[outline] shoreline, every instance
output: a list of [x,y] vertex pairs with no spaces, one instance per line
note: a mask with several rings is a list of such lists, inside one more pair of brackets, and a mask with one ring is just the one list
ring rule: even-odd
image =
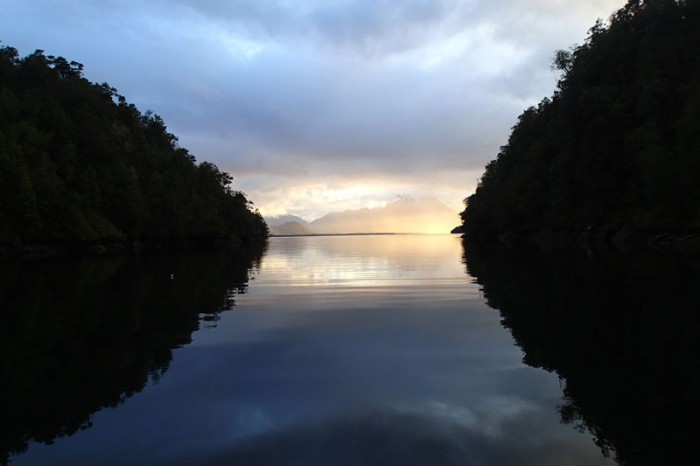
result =
[[127,255],[139,255],[168,252],[170,253],[187,251],[226,250],[235,250],[248,244],[263,245],[268,238],[246,238],[232,237],[230,238],[214,238],[174,239],[168,240],[162,239],[137,240],[114,242],[101,242],[89,243],[71,242],[67,243],[57,242],[14,244],[0,244],[0,262],[11,260],[35,260],[71,257],[77,258],[84,257],[114,256]]
[[700,231],[684,231],[652,230],[625,228],[602,228],[596,229],[590,228],[580,231],[570,231],[552,230],[543,228],[538,230],[520,231],[513,230],[501,233],[494,233],[489,234],[479,233],[470,235],[466,233],[462,236],[465,240],[477,243],[497,242],[511,248],[516,248],[543,250],[581,249],[588,251],[616,251],[624,253],[644,252],[692,254],[700,254]]

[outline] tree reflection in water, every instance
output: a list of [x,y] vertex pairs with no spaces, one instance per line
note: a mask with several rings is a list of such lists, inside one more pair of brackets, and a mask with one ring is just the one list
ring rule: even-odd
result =
[[251,268],[258,266],[264,250],[260,246],[234,253],[194,253],[136,258],[91,259],[79,262],[57,261],[0,265],[0,414],[4,431],[0,443],[0,464],[7,462],[9,455],[24,451],[30,441],[50,443],[58,437],[71,434],[90,425],[92,414],[101,408],[116,406],[145,387],[150,380],[156,382],[168,369],[174,349],[187,344],[202,320],[215,320],[218,313],[233,308],[235,295],[245,292]]
[[610,253],[591,256],[575,252],[513,251],[501,247],[464,244],[467,272],[481,285],[489,306],[500,311],[503,325],[509,329],[524,353],[524,363],[558,373],[563,381],[564,400],[559,409],[563,421],[591,431],[604,453],[613,455],[620,464],[667,464],[671,457],[674,464],[693,464],[696,455],[692,446],[696,440],[700,385],[700,263],[697,259],[653,255],[623,256]]

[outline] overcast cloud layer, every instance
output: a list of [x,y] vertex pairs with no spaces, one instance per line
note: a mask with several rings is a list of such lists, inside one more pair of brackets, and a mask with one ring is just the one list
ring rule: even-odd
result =
[[549,68],[555,51],[582,42],[597,18],[607,19],[625,0],[348,0],[342,1],[292,0],[93,0],[0,0],[0,40],[25,55],[37,49],[83,63],[87,79],[108,82],[143,111],[150,109],[164,118],[169,130],[201,161],[210,160],[234,176],[235,188],[246,192],[265,215],[292,213],[310,220],[331,211],[381,205],[399,196],[435,196],[456,210],[475,186],[485,164],[496,156],[521,111],[552,93],[557,77]]

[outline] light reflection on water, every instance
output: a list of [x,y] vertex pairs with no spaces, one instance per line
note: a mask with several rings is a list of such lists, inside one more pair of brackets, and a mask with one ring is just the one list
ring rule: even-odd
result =
[[455,246],[457,239],[446,243],[444,235],[426,235],[422,236],[404,235],[381,236],[303,237],[275,238],[271,249],[265,258],[265,280],[272,283],[276,278],[285,286],[323,286],[329,284],[343,286],[382,286],[393,280],[400,280],[405,286],[407,280],[458,280],[463,282],[464,276],[459,251]]
[[247,293],[237,297],[235,311],[222,314],[214,326],[193,333],[192,343],[176,351],[171,366],[158,383],[153,383],[118,407],[95,413],[92,427],[48,446],[33,444],[26,453],[13,458],[13,464],[445,464],[607,464],[590,437],[560,423],[556,407],[561,401],[560,383],[555,375],[525,366],[510,334],[500,325],[498,313],[486,306],[477,285],[465,274],[461,241],[455,236],[365,236],[273,238]]

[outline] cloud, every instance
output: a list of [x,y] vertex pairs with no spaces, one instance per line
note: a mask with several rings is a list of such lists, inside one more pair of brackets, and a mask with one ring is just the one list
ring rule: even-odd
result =
[[317,1],[275,2],[243,1],[221,1],[199,2],[188,0],[179,0],[178,4],[204,20],[222,25],[239,35],[246,35],[272,41],[285,41],[294,45],[313,43],[314,48],[321,44],[321,50],[336,52],[351,52],[368,56],[383,55],[407,49],[434,36],[436,28],[452,18],[461,7],[460,3],[430,0],[383,0],[370,2],[362,0],[355,0],[335,2]]
[[[480,465],[498,464],[551,465],[574,463],[609,464],[606,460],[598,457],[587,448],[563,442],[558,438],[541,439],[540,432],[530,427],[537,424],[540,413],[513,407],[516,411],[509,418],[500,421],[497,433],[480,431],[471,413],[455,411],[445,405],[448,411],[426,414],[391,411],[372,411],[358,415],[348,415],[312,425],[297,425],[289,429],[267,433],[239,442],[226,450],[211,451],[196,458],[198,464],[252,464],[285,465],[293,464],[382,465],[390,464],[419,465],[432,464],[455,465],[471,464]],[[194,458],[179,458],[183,465]],[[504,438],[508,439],[508,446],[504,449]]]
[[[554,51],[584,41],[587,30],[598,17],[608,17],[624,0],[590,0],[574,3],[562,0],[531,0],[513,3],[503,0],[385,0],[305,1],[213,0],[71,2],[65,5],[43,0],[32,2],[6,0],[0,24],[4,42],[27,54],[37,48],[84,63],[88,79],[109,82],[142,110],[150,109],[163,116],[169,128],[199,160],[210,160],[233,174],[242,189],[264,210],[285,209],[285,199],[268,198],[272,182],[281,185],[280,196],[307,191],[306,186],[327,186],[330,193],[288,203],[305,203],[308,213],[333,208],[324,199],[354,178],[369,189],[367,178],[384,187],[412,183],[431,194],[445,185],[453,186],[456,173],[464,180],[442,201],[455,205],[475,187],[475,173],[498,153],[519,113],[553,91],[556,76],[549,68]],[[378,189],[368,203],[387,202],[395,191]],[[347,209],[358,200],[347,200]]]

